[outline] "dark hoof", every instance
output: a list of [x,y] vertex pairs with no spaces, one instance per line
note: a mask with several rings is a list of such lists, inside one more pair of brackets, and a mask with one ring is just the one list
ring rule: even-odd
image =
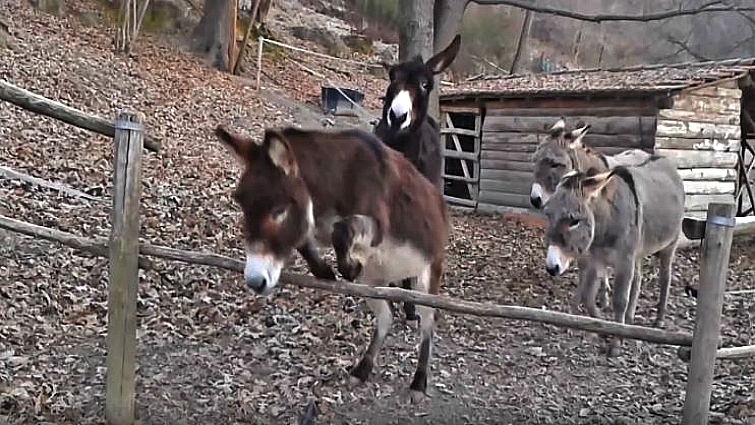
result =
[[665,320],[663,319],[656,319],[654,323],[654,327],[659,328],[665,328]]
[[356,379],[363,383],[366,382],[372,370],[373,366],[373,361],[371,358],[364,356],[360,361],[350,372],[351,377]]
[[616,346],[609,346],[607,354],[607,356],[613,358],[620,357],[621,355],[621,348]]
[[412,404],[419,404],[429,398],[427,394],[423,392],[412,390],[410,390],[410,400]]
[[324,264],[323,266],[316,267],[311,270],[313,275],[318,279],[323,280],[336,280],[336,275],[333,269],[328,265]]
[[425,372],[421,370],[416,370],[413,380],[410,386],[410,391],[426,394],[427,384],[427,376]]
[[416,306],[413,304],[405,303],[403,307],[404,313],[405,313],[405,317],[407,321],[419,321],[420,318],[416,311]]

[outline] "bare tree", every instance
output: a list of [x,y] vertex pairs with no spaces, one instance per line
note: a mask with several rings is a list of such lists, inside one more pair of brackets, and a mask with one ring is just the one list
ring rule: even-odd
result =
[[202,18],[193,31],[192,36],[193,41],[192,46],[194,51],[206,56],[214,66],[226,71],[232,71],[236,46],[236,28],[237,0],[214,0],[205,2]]
[[[410,1],[404,0],[400,2],[401,12],[401,22],[399,36],[399,61],[408,60],[415,56],[419,55],[425,60],[429,59],[433,54],[433,46],[434,42],[433,31],[433,16],[434,0],[414,0]],[[431,91],[429,102],[428,114],[433,118],[437,119],[439,115],[438,106],[438,89]]]

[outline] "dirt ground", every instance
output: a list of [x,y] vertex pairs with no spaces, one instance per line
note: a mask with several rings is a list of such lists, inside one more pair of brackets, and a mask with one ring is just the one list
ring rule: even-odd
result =
[[[608,359],[602,352],[605,340],[592,334],[518,321],[440,314],[433,355],[429,399],[417,405],[409,404],[406,392],[416,363],[416,331],[405,325],[399,313],[370,382],[357,388],[346,385],[347,372],[369,339],[373,321],[362,299],[285,286],[273,298],[261,299],[248,292],[235,273],[155,259],[150,269],[141,271],[138,302],[137,409],[141,424],[293,424],[312,399],[318,404],[318,424],[679,424],[688,367],[676,357],[676,347],[625,341],[625,356]],[[238,211],[229,198],[240,170],[211,134],[217,123],[230,123],[259,136],[263,127],[298,121],[296,110],[257,95],[247,80],[216,72],[182,51],[143,39],[133,57],[113,56],[110,29],[83,25],[77,20],[34,13],[24,0],[7,0],[0,9],[0,19],[9,29],[13,48],[0,49],[0,77],[25,88],[104,117],[112,117],[119,107],[133,107],[145,113],[149,132],[164,139],[164,151],[143,155],[142,240],[183,249],[206,250],[242,259]],[[0,231],[0,424],[102,424],[103,420],[108,266],[105,258],[92,258],[62,246]],[[99,198],[92,201],[0,177],[0,214],[84,236],[108,237],[112,171],[112,140],[0,103],[0,163],[17,171],[63,184]],[[573,271],[555,280],[544,271],[541,231],[495,217],[454,212],[444,293],[462,299],[567,311],[576,276]],[[712,424],[755,424],[755,359],[718,361],[712,403]],[[698,249],[679,252],[667,319],[669,330],[692,331],[696,301],[684,294],[685,283],[698,284]],[[755,293],[725,297],[722,332],[726,346],[755,344]],[[737,240],[731,254],[728,290],[752,289],[755,281],[754,245],[751,237]],[[646,264],[637,321],[652,324],[657,296],[656,262]],[[303,272],[302,261],[296,258],[292,269]]]

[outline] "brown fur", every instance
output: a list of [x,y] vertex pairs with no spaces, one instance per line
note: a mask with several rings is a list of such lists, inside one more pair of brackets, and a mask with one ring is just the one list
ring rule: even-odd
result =
[[[306,250],[313,242],[315,228],[331,224],[331,219],[341,217],[336,223],[348,221],[348,217],[365,216],[375,221],[374,231],[368,239],[378,255],[383,256],[371,270],[379,270],[367,284],[385,285],[388,274],[412,274],[417,268],[401,269],[406,264],[412,264],[425,270],[427,291],[432,294],[439,294],[443,275],[445,246],[448,235],[448,211],[442,195],[402,154],[387,147],[374,135],[358,130],[327,131],[286,128],[279,130],[267,130],[261,146],[220,126],[216,130],[216,135],[240,157],[244,170],[233,196],[244,213],[247,256],[245,276],[248,285],[260,293],[267,293],[275,284],[284,260],[295,248],[304,255],[316,277],[321,266]],[[370,305],[377,316],[377,331],[362,359],[352,371],[352,376],[363,381],[367,379],[377,354],[390,327],[390,313],[385,300],[371,300]],[[422,341],[417,369],[410,389],[424,394],[427,386],[433,323],[432,307],[421,307]],[[407,244],[417,263],[401,263],[395,251],[405,249]],[[308,220],[308,206],[311,201],[314,223]],[[336,239],[335,231],[322,229],[330,232],[332,240]],[[390,245],[380,247],[382,241],[390,241]],[[265,279],[273,280],[270,286]]]

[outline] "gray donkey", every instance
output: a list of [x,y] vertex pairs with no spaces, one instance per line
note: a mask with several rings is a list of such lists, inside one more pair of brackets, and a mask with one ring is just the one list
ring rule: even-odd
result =
[[[641,285],[641,265],[644,257],[657,253],[660,259],[659,281],[661,290],[655,326],[662,327],[668,298],[672,265],[681,229],[684,212],[684,186],[673,159],[652,155],[648,160],[635,166],[619,166],[601,173],[591,168],[587,172],[573,171],[566,174],[559,183],[554,194],[544,206],[543,211],[548,219],[545,237],[548,247],[546,270],[553,276],[558,276],[568,269],[575,260],[584,271],[585,286],[595,292],[597,275],[608,266],[615,271],[613,302],[615,321],[632,324]],[[621,352],[621,339],[615,336],[609,345],[608,356],[618,356]]]
[[[647,160],[651,154],[639,149],[630,149],[613,156],[608,156],[584,144],[583,139],[591,126],[587,124],[571,131],[567,131],[564,119],[560,118],[550,129],[544,141],[539,144],[534,155],[534,180],[531,190],[530,200],[533,207],[540,209],[554,192],[559,181],[567,173],[574,170],[585,171],[592,168],[600,172],[607,171],[619,165],[635,165]],[[596,294],[602,307],[607,306],[609,301],[609,291],[608,274],[602,272],[599,276],[600,281],[599,294],[583,285],[583,277],[581,272],[579,285],[572,302],[573,310],[576,314],[580,303],[584,306],[592,317],[598,317],[598,312],[595,302]]]
[[[660,290],[655,327],[663,326],[672,270],[672,265],[680,233],[684,211],[685,194],[682,180],[672,159],[655,155],[637,166],[617,166],[610,171],[600,172],[594,169],[568,172],[560,181],[554,194],[544,206],[543,210],[548,220],[546,232],[547,251],[546,268],[553,277],[562,274],[574,260],[584,272],[585,286],[595,291],[597,276],[610,266],[615,272],[613,302],[615,320],[620,323],[632,323],[641,286],[641,264],[645,256],[657,254],[660,260],[659,282]],[[619,356],[621,349],[621,339],[615,336],[609,345],[608,356]]]

